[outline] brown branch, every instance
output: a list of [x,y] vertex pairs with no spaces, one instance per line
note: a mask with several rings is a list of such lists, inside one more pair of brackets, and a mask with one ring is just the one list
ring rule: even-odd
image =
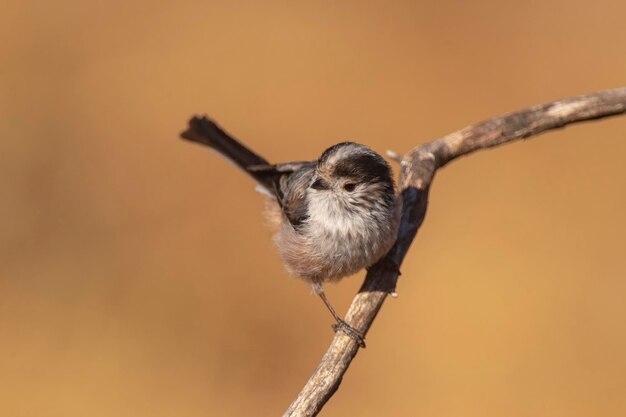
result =
[[[426,214],[429,189],[436,171],[454,159],[472,152],[493,147],[574,123],[622,114],[626,112],[626,88],[618,88],[543,104],[484,121],[413,149],[402,158],[399,184],[404,204],[399,235],[394,247],[387,256],[387,262],[380,262],[370,269],[359,292],[355,297],[344,319],[355,328],[366,334],[373,322],[387,295],[395,291],[398,274],[383,265],[391,261],[397,265],[401,264]],[[309,380],[283,416],[315,416],[337,390],[345,373],[359,349],[357,342],[339,331]]]

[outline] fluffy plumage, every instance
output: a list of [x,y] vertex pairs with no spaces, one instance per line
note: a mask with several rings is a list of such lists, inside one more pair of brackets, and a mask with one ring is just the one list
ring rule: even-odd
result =
[[339,143],[325,150],[318,160],[271,165],[264,159],[231,137],[206,117],[198,118],[194,117],[190,121],[188,130],[182,133],[183,138],[211,147],[233,162],[255,179],[268,198],[267,217],[276,229],[274,241],[287,270],[295,276],[309,282],[322,299],[337,321],[337,326],[364,346],[363,335],[345,323],[336,313],[324,295],[322,284],[340,279],[372,265],[388,252],[396,239],[400,209],[390,167],[382,157],[366,146],[350,142]]
[[387,253],[395,241],[398,223],[398,206],[390,168],[385,160],[366,146],[348,142],[344,142],[327,149],[314,166],[308,164],[300,169],[284,176],[280,183],[283,195],[282,208],[289,222],[283,222],[274,238],[281,257],[287,268],[293,275],[318,285],[328,281],[335,281],[371,265]]

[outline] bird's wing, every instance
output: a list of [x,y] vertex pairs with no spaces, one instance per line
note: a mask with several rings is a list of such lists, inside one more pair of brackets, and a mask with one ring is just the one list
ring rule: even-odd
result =
[[283,197],[281,203],[282,209],[292,226],[297,230],[309,216],[308,212],[307,191],[309,187],[315,171],[316,162],[305,163],[297,170],[287,175],[283,175],[280,180],[279,184]]

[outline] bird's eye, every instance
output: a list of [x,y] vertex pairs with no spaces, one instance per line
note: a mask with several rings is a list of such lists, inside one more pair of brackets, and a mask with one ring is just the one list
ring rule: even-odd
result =
[[343,187],[346,191],[351,192],[355,190],[356,184],[352,183],[345,183]]

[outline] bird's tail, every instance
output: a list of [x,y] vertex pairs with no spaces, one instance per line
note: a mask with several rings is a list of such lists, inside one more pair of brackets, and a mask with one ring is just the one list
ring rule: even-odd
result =
[[223,130],[215,123],[205,116],[199,117],[195,116],[190,119],[188,128],[179,135],[184,139],[207,146],[218,152],[231,161],[253,178],[264,188],[272,194],[278,194],[277,186],[280,175],[272,165],[266,160],[246,147]]

